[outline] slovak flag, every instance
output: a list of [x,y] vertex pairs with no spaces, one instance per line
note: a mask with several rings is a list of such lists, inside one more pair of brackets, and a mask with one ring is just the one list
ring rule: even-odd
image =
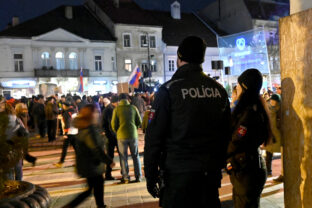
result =
[[81,67],[80,74],[80,83],[79,92],[82,93],[83,91],[83,71]]
[[133,86],[134,88],[138,88],[139,86],[139,78],[140,78],[142,73],[141,72],[138,66],[136,66],[136,67],[132,73],[129,78],[129,84]]

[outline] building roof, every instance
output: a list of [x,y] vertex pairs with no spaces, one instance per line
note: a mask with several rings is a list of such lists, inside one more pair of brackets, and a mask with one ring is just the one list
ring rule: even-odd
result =
[[158,21],[153,18],[149,13],[148,11],[143,9],[137,5],[134,1],[130,0],[119,0],[119,6],[117,7],[114,5],[113,0],[94,0],[99,7],[109,16],[114,23],[129,24],[137,25],[154,26],[161,26]]
[[170,12],[154,11],[148,11],[163,27],[162,36],[164,42],[169,46],[178,46],[186,36],[195,35],[203,38],[206,42],[208,47],[217,47],[216,35],[206,26],[194,15],[190,13],[181,13],[181,19],[173,19]]
[[17,37],[30,38],[34,36],[38,36],[54,30],[58,28],[61,28],[65,30],[83,38],[95,41],[114,41],[115,39],[111,34],[107,28],[102,24],[83,6],[73,6],[73,18],[68,20],[65,16],[65,6],[61,6],[47,13],[32,19],[10,28],[0,32],[0,36]]
[[277,20],[282,17],[288,16],[289,14],[290,5],[286,3],[275,2],[255,1],[245,0],[245,2],[246,6],[249,11],[251,16],[253,19],[272,20],[276,21]]

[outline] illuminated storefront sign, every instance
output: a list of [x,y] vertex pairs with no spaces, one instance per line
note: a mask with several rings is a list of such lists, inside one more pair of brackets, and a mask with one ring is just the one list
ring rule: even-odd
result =
[[7,88],[34,88],[36,85],[36,81],[30,80],[10,80],[12,81],[7,81],[1,82],[2,87]]
[[269,74],[269,63],[267,49],[266,40],[264,30],[261,28],[241,33],[222,37],[218,37],[218,43],[220,58],[224,62],[224,66],[231,66],[231,75],[238,76],[247,69],[252,68],[256,68],[264,74]]
[[107,83],[107,81],[105,80],[97,80],[93,81],[93,84],[96,85],[106,85]]

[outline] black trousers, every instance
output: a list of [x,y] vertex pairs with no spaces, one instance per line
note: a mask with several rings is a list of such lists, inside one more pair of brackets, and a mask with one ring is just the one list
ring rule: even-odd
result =
[[46,121],[41,120],[43,121],[38,121],[37,128],[38,126],[39,133],[42,139],[43,138],[44,138],[46,134]]
[[75,207],[79,205],[81,203],[88,197],[89,197],[92,192],[92,190],[94,191],[94,195],[97,207],[104,207],[104,179],[102,175],[99,175],[97,176],[87,178],[88,190],[80,194],[72,201],[68,204],[70,208],[71,207]]
[[[108,138],[107,148],[107,152],[108,156],[112,159],[114,158],[114,152],[116,146],[117,148],[118,154],[119,152],[119,151],[117,143],[117,139],[115,138]],[[111,177],[112,175],[111,176],[112,168],[109,166],[107,166],[106,169],[105,177]]]
[[268,174],[272,174],[272,165],[273,153],[266,151],[266,156],[265,158],[266,162],[267,172]]
[[63,145],[61,157],[60,162],[63,163],[64,163],[66,155],[67,155],[67,151],[70,143],[72,145],[75,150],[75,136],[73,135],[67,135],[68,138],[63,141]]
[[51,142],[56,140],[56,136],[57,120],[55,119],[53,120],[47,120],[47,125],[48,141]]
[[260,168],[256,169],[253,169],[248,171],[238,172],[232,172],[230,176],[231,182],[233,186],[233,195],[234,207],[237,208],[259,208],[261,194],[265,184],[266,178],[266,168]]
[[164,208],[188,208],[192,207],[201,208],[221,208],[218,189],[219,188],[221,179],[220,176],[211,175],[203,172],[192,172],[186,173],[165,174],[165,188],[161,191],[160,204]]

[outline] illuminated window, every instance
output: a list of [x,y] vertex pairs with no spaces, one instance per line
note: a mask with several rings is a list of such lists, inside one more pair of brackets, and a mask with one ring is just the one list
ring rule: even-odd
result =
[[169,71],[171,72],[175,71],[175,64],[174,60],[169,60]]
[[149,36],[150,42],[150,48],[156,48],[156,36]]
[[78,69],[78,58],[77,53],[73,52],[72,51],[69,55],[69,65],[70,69]]
[[64,54],[61,52],[57,52],[55,56],[56,60],[56,69],[64,69],[65,67],[65,63]]
[[14,64],[15,72],[21,72],[25,71],[23,69],[23,54],[14,54]]
[[50,54],[48,52],[44,52],[41,54],[42,66],[48,67],[49,65],[50,67]]
[[156,61],[152,60],[150,67],[151,68],[151,72],[156,72],[157,70],[157,65]]
[[125,70],[131,72],[132,70],[132,63],[131,59],[125,59]]
[[101,56],[95,56],[95,70],[98,71],[102,71],[102,60]]
[[130,34],[125,34],[124,33],[123,38],[124,47],[131,47],[131,39]]

